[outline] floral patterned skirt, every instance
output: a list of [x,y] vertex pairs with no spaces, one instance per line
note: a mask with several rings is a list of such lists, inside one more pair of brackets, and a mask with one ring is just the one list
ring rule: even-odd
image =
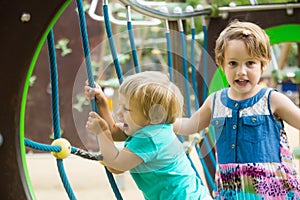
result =
[[280,148],[281,155],[281,163],[244,163],[222,164],[217,165],[216,180],[218,188],[214,195],[216,199],[228,200],[233,199],[244,199],[249,200],[256,199],[275,200],[292,199],[290,200],[300,199],[300,179],[295,170],[293,163],[293,157],[288,145],[285,132],[281,132],[281,150]]

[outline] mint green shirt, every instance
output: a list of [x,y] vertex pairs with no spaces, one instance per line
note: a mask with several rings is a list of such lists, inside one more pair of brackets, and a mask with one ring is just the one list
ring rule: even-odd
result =
[[130,172],[137,185],[147,200],[172,200],[176,199],[181,200],[193,200],[202,199],[208,195],[208,191],[201,183],[194,170],[191,166],[190,162],[185,154],[182,144],[175,135],[171,124],[160,124],[158,125],[149,125],[137,131],[133,136],[128,138],[125,143],[125,147],[127,148],[140,157],[144,162],[129,171]]

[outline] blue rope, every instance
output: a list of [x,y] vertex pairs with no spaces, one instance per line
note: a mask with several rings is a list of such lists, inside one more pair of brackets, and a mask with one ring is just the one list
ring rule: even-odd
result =
[[[54,145],[49,145],[36,142],[33,141],[26,138],[24,140],[25,146],[35,149],[47,152],[60,152],[62,148],[60,147],[62,146]],[[71,153],[80,157],[92,160],[99,161],[103,160],[103,158],[101,154],[92,154],[84,150],[71,146]]]
[[[195,106],[195,110],[198,110],[200,106],[199,104],[198,97],[197,80],[196,75],[196,71],[194,63],[195,63],[194,52],[194,44],[196,32],[196,28],[192,28],[191,31],[192,35],[191,46],[191,57],[192,77],[192,85],[195,95],[195,100],[194,104]],[[203,26],[204,38],[204,48],[203,52],[204,66],[204,83],[206,83],[206,78],[207,74],[206,69],[207,71],[207,57],[205,53],[206,53],[207,47],[207,35],[206,26]],[[209,180],[209,184],[211,184],[212,188],[215,188],[215,186],[210,173],[202,157],[202,155],[200,155],[200,159],[204,169],[204,171]],[[211,149],[210,145],[207,140],[207,135],[203,135],[203,140],[206,147],[209,150]],[[211,151],[209,151],[209,157],[212,162],[215,167],[216,165],[216,161],[214,156]],[[205,96],[204,101],[207,95],[207,91],[205,86],[204,84],[203,91],[203,96]],[[199,149],[198,144],[196,144],[196,148],[199,151],[198,156],[200,152],[201,153]]]
[[203,136],[203,138],[205,145],[209,152],[209,156],[214,166],[216,166],[217,165],[216,160],[213,154],[212,153],[211,148],[212,150],[211,146],[208,141],[207,136],[206,134],[204,138]]
[[[93,88],[95,87],[94,82],[94,76],[93,76],[91,60],[90,50],[88,38],[88,34],[87,32],[85,16],[83,7],[82,2],[81,0],[76,0],[76,2],[78,10],[78,15],[80,26],[80,30],[82,42],[83,49],[85,58],[85,62],[88,80],[89,81],[89,85]],[[97,105],[95,100],[94,98],[91,102],[91,110],[96,112],[97,110]]]
[[[53,145],[49,145],[36,142],[26,138],[24,140],[25,146],[38,150],[44,151],[47,152],[60,152],[61,150],[61,146]],[[76,153],[74,152],[78,151],[78,148],[74,147],[71,147],[71,153]]]
[[[183,71],[185,87],[185,94],[187,106],[188,116],[189,118],[191,115],[191,111],[190,98],[189,81],[188,71],[187,62],[186,47],[185,36],[184,31],[181,31],[180,29],[180,36],[182,47],[182,57]],[[191,164],[193,168],[196,173],[196,175],[200,178],[202,185],[203,183],[203,182],[194,164],[189,155],[188,153],[187,155],[188,159],[189,159]],[[181,140],[184,138],[180,135],[178,135],[180,140]],[[181,19],[179,22],[180,23],[182,23]]]
[[[53,31],[51,29],[47,37],[48,51],[50,62],[51,87],[52,91],[51,95],[52,99],[52,120],[54,131],[54,138],[56,139],[61,137],[60,128],[59,104],[58,91],[58,78],[56,56],[56,52],[55,48]],[[57,159],[57,164],[61,163],[59,169],[59,173],[65,189],[68,195],[71,200],[75,200],[76,198],[71,187],[66,175],[62,162]]]
[[[25,146],[33,148],[38,150],[42,150],[48,152],[59,152],[61,151],[61,147],[59,146],[55,146],[38,143],[31,140],[24,138]],[[63,183],[64,187],[66,190],[69,196],[70,199],[76,199],[76,197],[72,195],[70,196],[69,194],[72,194],[73,192],[71,188],[70,186],[69,188],[69,183],[67,177],[65,173],[61,173],[60,176]],[[64,171],[63,161],[61,159],[57,159],[57,166],[59,170],[60,171]],[[70,151],[74,153],[76,150],[77,149],[72,147],[71,149],[73,149]]]
[[166,35],[165,33],[166,37],[167,45],[167,52],[168,66],[170,79],[173,83],[173,67],[172,52],[172,46],[170,37],[170,33],[167,29]]
[[[192,74],[192,80],[193,88],[195,95],[195,110],[198,110],[199,108],[198,93],[197,84],[196,71],[194,65],[194,44],[196,32],[195,28],[194,28],[190,31],[192,31],[191,50],[191,56]],[[212,151],[209,151],[209,156],[214,166],[216,166],[216,161],[213,154],[212,155]],[[211,149],[210,145],[207,140],[206,135],[204,135],[203,138],[203,140],[205,144],[207,149]],[[206,63],[206,56],[204,56],[204,68],[208,68],[207,67],[205,63]],[[205,171],[207,177],[212,175],[207,171]],[[206,44],[207,44],[207,41],[203,43]],[[206,88],[204,85],[203,89],[203,91],[205,87]],[[205,40],[207,39],[205,36]],[[204,48],[205,50],[205,47]]]
[[48,50],[50,66],[50,76],[51,86],[52,94],[51,92],[52,108],[52,122],[54,130],[54,138],[56,139],[61,137],[60,128],[60,123],[59,106],[58,87],[58,74],[57,70],[56,53],[54,41],[53,29],[52,31],[51,29],[47,37]]
[[190,55],[192,74],[192,85],[195,97],[194,105],[196,111],[199,107],[198,94],[197,84],[196,69],[195,67],[194,46],[196,31],[195,27],[194,29],[193,27],[191,30],[192,37],[191,42],[191,50]]
[[[195,145],[195,148],[197,152],[199,158],[203,168],[206,173],[209,172],[209,171],[205,162],[203,158],[202,154],[198,145]],[[207,175],[208,181],[214,191],[216,190],[216,186],[213,180],[211,175],[208,173]]]
[[[68,195],[71,200],[76,200],[76,198],[73,192],[71,187],[70,186],[68,179],[66,175],[66,173],[60,173],[60,177],[63,183],[65,189]],[[56,159],[57,163],[57,166],[60,172],[63,172],[64,170],[63,160],[61,159]]]
[[213,144],[215,144],[216,139],[215,138],[215,132],[213,127],[211,125],[208,129],[208,134],[204,135],[207,137],[205,141],[206,142],[205,144],[207,149],[209,149],[210,153],[209,155],[213,164],[215,165],[213,166],[217,166],[217,163],[215,158],[212,153],[212,147],[210,145],[209,141]]
[[207,97],[208,93],[206,85],[207,81],[207,66],[208,68],[207,64],[208,62],[207,58],[208,60],[207,49],[207,29],[205,25],[202,26],[204,37],[204,42],[203,40],[204,44],[203,43],[204,47],[204,50],[202,56],[203,54],[203,80],[204,78],[203,83],[203,103]]
[[129,37],[131,47],[132,51],[132,53],[134,64],[135,72],[137,73],[141,72],[140,71],[138,60],[137,52],[134,38],[134,34],[132,29],[132,25],[131,21],[127,21],[127,25]]
[[[207,27],[204,23],[202,26],[202,28],[204,36],[203,45],[204,49],[203,50],[203,87],[203,101],[205,101],[207,97],[208,93],[208,90],[206,86],[207,80],[207,74],[208,62],[207,45],[208,41],[207,34]],[[216,160],[211,150],[211,147],[209,143],[208,142],[207,136],[206,134],[203,138],[205,144],[207,149],[209,150],[209,155],[210,159],[215,167],[216,166],[217,166]],[[212,188],[216,189],[216,186],[213,184],[211,184]],[[206,176],[212,176],[210,174]]]
[[199,178],[202,185],[204,185],[204,184],[195,166],[189,154],[187,154],[187,156],[191,164],[191,165],[195,172],[197,177]]
[[117,54],[116,49],[114,44],[114,40],[111,27],[110,24],[108,9],[108,6],[104,4],[103,7],[103,12],[105,25],[105,29],[107,34],[107,37],[109,41],[110,49],[112,55],[115,68],[118,79],[120,84],[123,82],[123,76],[122,69],[121,69]]
[[[80,24],[80,28],[83,46],[85,56],[86,66],[89,83],[91,87],[94,87],[94,78],[93,76],[91,62],[90,49],[88,41],[88,37],[86,25],[86,21],[83,7],[82,2],[81,0],[76,0],[78,11],[79,16],[78,14]],[[120,192],[115,181],[113,177],[106,167],[105,166],[106,173],[112,188],[115,195],[117,199],[122,199]],[[95,99],[92,102],[92,110],[96,112],[98,112],[98,111]]]
[[24,140],[25,146],[35,149],[47,152],[59,152],[61,151],[61,147],[59,146],[48,145],[35,142],[26,138]]
[[191,115],[190,95],[189,84],[189,80],[188,71],[187,62],[186,57],[187,59],[186,50],[185,35],[183,31],[180,31],[180,36],[182,47],[182,57],[183,71],[185,90],[185,94],[187,107],[188,117],[192,116]]

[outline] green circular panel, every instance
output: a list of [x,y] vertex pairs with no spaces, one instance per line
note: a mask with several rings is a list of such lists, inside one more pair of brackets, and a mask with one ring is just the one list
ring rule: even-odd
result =
[[283,42],[300,42],[300,24],[286,24],[284,25],[276,26],[269,28],[265,29],[266,32],[269,36],[271,45]]

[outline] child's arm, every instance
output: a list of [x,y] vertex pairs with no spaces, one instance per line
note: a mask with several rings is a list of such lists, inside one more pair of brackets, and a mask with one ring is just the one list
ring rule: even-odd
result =
[[88,120],[86,124],[86,128],[97,136],[98,141],[100,146],[101,152],[103,156],[103,161],[107,167],[112,168],[119,171],[126,171],[131,169],[137,166],[143,162],[143,160],[138,156],[130,151],[129,149],[125,148],[123,150],[119,151],[113,142],[110,130],[109,129],[107,122],[103,119],[96,113],[94,112],[90,112]]
[[173,124],[173,129],[176,134],[188,135],[196,133],[204,129],[209,126],[211,118],[212,108],[212,98],[213,97],[209,96],[201,107],[189,118],[178,118]]
[[116,169],[106,166],[106,167],[108,170],[109,171],[114,174],[121,174],[125,172],[125,171],[116,170]]
[[85,97],[89,100],[93,100],[96,96],[96,101],[98,108],[98,112],[101,117],[107,122],[110,130],[111,130],[114,141],[122,141],[126,140],[127,136],[124,133],[121,128],[117,126],[111,114],[111,112],[109,108],[107,99],[99,85],[96,82],[95,84],[95,88],[91,88],[88,84],[89,84],[86,80],[86,84],[84,88]]
[[271,95],[270,99],[271,107],[272,111],[275,116],[280,118],[287,123],[297,129],[300,130],[300,110],[288,97],[281,93],[277,92],[272,92]]

